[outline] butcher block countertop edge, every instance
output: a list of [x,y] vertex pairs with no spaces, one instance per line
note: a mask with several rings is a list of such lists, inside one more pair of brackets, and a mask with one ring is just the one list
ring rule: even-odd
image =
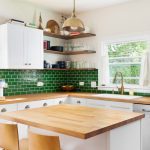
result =
[[[103,109],[95,108],[88,107],[75,105],[64,104],[62,105],[58,105],[41,108],[12,112],[8,112],[0,114],[0,118],[15,122],[20,123],[38,128],[56,132],[83,139],[87,139],[111,130],[128,124],[136,121],[140,120],[145,117],[145,115],[140,113],[126,112],[107,109]],[[91,116],[95,116],[93,117],[91,119]]]
[[56,92],[58,93],[49,93],[35,94],[23,95],[11,96],[7,96],[6,95],[5,100],[0,100],[0,105],[8,104],[12,104],[26,102],[34,101],[45,100],[60,98],[67,97],[67,96],[79,98],[84,98],[89,99],[109,101],[122,102],[126,103],[141,104],[150,105],[150,97],[142,97],[128,100],[115,98],[108,98],[101,96],[102,97],[98,96],[96,98],[96,93],[81,93],[71,92],[73,93],[65,92],[67,93],[63,92],[58,92],[60,93]]

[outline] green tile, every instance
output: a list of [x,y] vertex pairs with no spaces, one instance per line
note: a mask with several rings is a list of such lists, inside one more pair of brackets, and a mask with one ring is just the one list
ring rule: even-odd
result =
[[[62,70],[58,71],[60,70],[0,70],[0,78],[4,78],[8,84],[9,86],[8,88],[4,90],[5,95],[17,95],[24,94],[41,93],[46,92],[44,93],[51,92],[61,91],[60,87],[65,84],[71,84],[77,87],[78,91],[83,92],[103,93],[112,93],[108,91],[100,91],[94,88],[91,88],[91,81],[96,81],[98,84],[98,70],[88,71],[90,70],[82,70],[78,71],[74,70],[70,70],[66,71]],[[37,87],[36,85],[37,81],[41,81],[44,82],[44,87]],[[150,93],[136,93],[136,95],[146,96],[150,96]],[[80,87],[79,84],[80,81],[85,82],[85,83],[84,87]]]

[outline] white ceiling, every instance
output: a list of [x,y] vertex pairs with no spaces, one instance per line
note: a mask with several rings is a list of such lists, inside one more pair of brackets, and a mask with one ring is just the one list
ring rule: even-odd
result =
[[[22,1],[29,2],[39,6],[47,8],[60,13],[70,13],[72,10],[73,4],[73,0],[19,0]],[[110,5],[114,5],[127,2],[133,0],[76,0],[77,11],[80,13],[81,12],[83,12],[99,8],[110,6]]]

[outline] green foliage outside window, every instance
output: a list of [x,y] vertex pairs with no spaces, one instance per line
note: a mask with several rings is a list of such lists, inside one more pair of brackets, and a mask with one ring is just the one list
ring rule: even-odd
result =
[[126,85],[127,84],[139,84],[139,80],[141,65],[141,61],[143,54],[146,50],[148,47],[148,42],[144,41],[139,41],[137,42],[133,42],[114,44],[110,44],[108,45],[109,63],[110,72],[111,82],[112,84],[112,80],[115,75],[116,72],[122,72],[125,80]]

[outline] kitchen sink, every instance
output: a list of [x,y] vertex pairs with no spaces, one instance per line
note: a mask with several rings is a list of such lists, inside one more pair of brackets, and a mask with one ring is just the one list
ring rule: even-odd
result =
[[143,96],[136,96],[124,95],[110,94],[94,94],[96,95],[92,95],[96,97],[110,98],[122,99],[129,100],[140,98]]

